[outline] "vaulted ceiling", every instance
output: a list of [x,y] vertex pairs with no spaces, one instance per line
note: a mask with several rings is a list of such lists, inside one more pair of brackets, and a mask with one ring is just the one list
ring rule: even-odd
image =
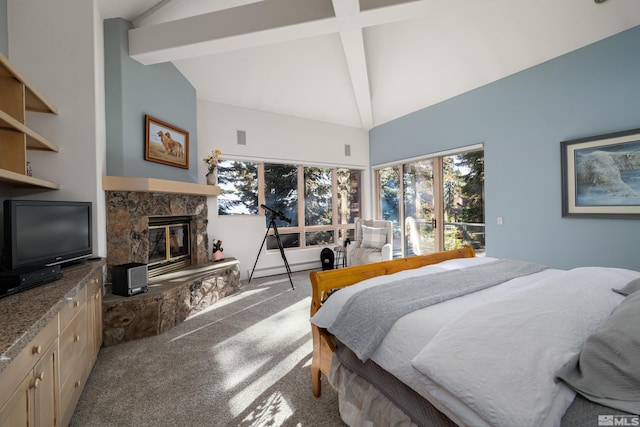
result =
[[410,0],[99,0],[103,18],[120,17],[133,21],[134,27],[129,34],[129,54],[145,65],[172,62],[196,89],[198,98],[219,103],[368,129],[500,79],[640,24],[640,0],[634,0]]

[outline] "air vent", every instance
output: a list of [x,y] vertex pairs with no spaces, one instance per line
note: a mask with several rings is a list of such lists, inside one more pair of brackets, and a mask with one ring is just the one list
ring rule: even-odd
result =
[[240,145],[246,145],[246,131],[242,130],[237,130],[237,144]]

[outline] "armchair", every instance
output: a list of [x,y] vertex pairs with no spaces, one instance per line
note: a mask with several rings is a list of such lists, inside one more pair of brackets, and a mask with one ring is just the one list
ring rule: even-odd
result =
[[393,258],[393,225],[392,221],[382,220],[363,220],[359,218],[355,220],[355,241],[347,247],[347,264],[350,266],[390,260]]

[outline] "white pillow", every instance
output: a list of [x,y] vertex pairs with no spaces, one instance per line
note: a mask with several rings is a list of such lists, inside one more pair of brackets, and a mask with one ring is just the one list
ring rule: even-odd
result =
[[361,247],[366,248],[376,248],[380,249],[386,244],[387,234],[386,228],[382,228],[370,227],[363,225],[361,226],[362,230],[363,236]]
[[633,293],[637,291],[640,291],[640,278],[636,278],[638,279],[633,280],[626,285],[626,286],[621,289],[612,289],[613,291],[625,296],[631,295]]

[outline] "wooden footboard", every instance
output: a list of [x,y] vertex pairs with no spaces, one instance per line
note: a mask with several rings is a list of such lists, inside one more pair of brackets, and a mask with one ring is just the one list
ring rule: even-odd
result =
[[[472,247],[468,246],[460,249],[375,263],[344,268],[335,270],[317,271],[311,271],[310,276],[312,287],[312,298],[310,312],[311,317],[319,310],[323,302],[328,296],[330,292],[359,282],[373,277],[391,274],[404,270],[412,269],[456,258],[470,258],[476,256]],[[321,390],[320,374],[328,375],[330,363],[334,350],[332,337],[327,331],[319,328],[312,324],[313,352],[311,369],[313,392],[314,396],[320,396]]]

